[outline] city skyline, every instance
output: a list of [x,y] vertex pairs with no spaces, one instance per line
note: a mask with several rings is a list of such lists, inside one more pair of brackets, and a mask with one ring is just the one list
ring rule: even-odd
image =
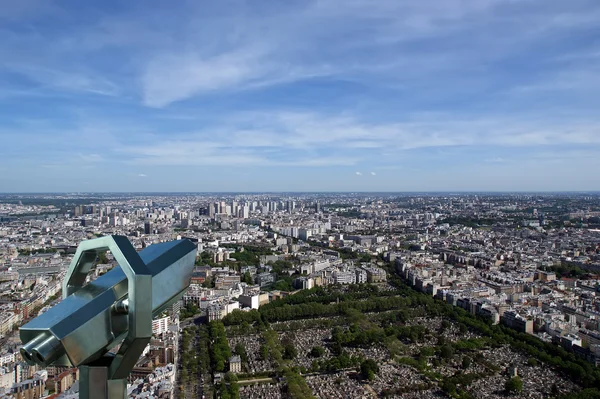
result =
[[600,191],[595,171],[600,167],[600,131],[598,122],[600,47],[593,41],[600,5],[590,0],[517,2],[496,0],[438,1],[427,2],[397,1],[331,1],[247,3],[184,2],[173,6],[159,1],[116,3],[46,2],[33,0],[3,3],[0,16],[0,140],[0,191],[7,192],[407,192],[473,192]]
[[[84,365],[105,354],[123,339],[126,328],[127,299],[137,303],[125,276],[140,269],[131,260],[146,263],[153,277],[147,296],[152,296],[153,319],[135,321],[153,335],[135,355],[122,386],[131,399],[225,397],[232,399],[327,398],[343,395],[349,398],[381,397],[424,398],[445,397],[494,398],[515,397],[577,399],[599,396],[600,332],[600,196],[596,194],[453,193],[405,194],[376,193],[184,194],[167,193],[0,195],[0,375],[0,397],[10,399],[29,397],[72,399],[89,390]],[[99,338],[93,343],[77,332],[91,327]],[[73,366],[51,363],[65,352]],[[82,279],[76,273],[84,273],[86,284],[74,293]]]
[[573,191],[462,191],[455,190],[449,191],[439,191],[431,190],[429,191],[162,191],[60,191],[36,192],[32,191],[14,192],[0,192],[0,197],[35,198],[42,196],[54,196],[58,195],[73,196],[77,198],[94,198],[89,196],[97,195],[108,198],[112,195],[122,196],[126,197],[133,196],[179,196],[184,195],[205,197],[216,196],[224,196],[228,197],[235,196],[278,195],[304,195],[318,197],[322,195],[343,195],[394,196],[409,197],[417,195],[446,196],[468,196],[488,195],[509,196],[513,195],[540,196],[587,195],[595,196],[600,195],[600,191],[589,190]]

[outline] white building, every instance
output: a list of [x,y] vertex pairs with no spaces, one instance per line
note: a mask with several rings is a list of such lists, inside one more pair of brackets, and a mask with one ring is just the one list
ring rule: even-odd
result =
[[1,355],[0,356],[0,366],[3,366],[10,363],[14,363],[15,361],[15,354],[13,353],[6,353]]
[[153,320],[152,323],[152,331],[154,335],[160,335],[168,331],[170,321],[170,317],[167,316],[162,318]]
[[254,309],[258,309],[259,307],[259,295],[258,293],[254,295],[240,295],[238,298],[240,304],[244,307]]
[[355,284],[356,282],[356,274],[354,270],[337,270],[332,273],[332,276],[334,284]]
[[366,283],[368,279],[368,275],[366,271],[360,268],[357,268],[355,271],[355,283],[359,284],[364,283]]

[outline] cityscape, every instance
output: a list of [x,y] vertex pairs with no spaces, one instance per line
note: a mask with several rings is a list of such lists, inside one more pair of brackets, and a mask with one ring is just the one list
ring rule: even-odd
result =
[[[180,300],[152,322],[153,337],[128,378],[128,395],[132,398],[245,398],[498,397],[563,398],[597,396],[600,355],[600,302],[596,301],[600,286],[600,195],[596,193],[462,193],[404,193],[124,194],[5,194],[0,197],[0,252],[2,293],[0,379],[3,398],[78,398],[78,369],[52,365],[44,369],[28,365],[20,355],[19,327],[61,300],[62,281],[79,242],[108,235],[126,236],[138,251],[155,243],[178,239],[191,240],[198,248],[191,284]],[[111,253],[100,254],[89,280],[98,277],[117,265]]]
[[0,399],[600,399],[600,45],[598,0],[180,0],[0,0]]

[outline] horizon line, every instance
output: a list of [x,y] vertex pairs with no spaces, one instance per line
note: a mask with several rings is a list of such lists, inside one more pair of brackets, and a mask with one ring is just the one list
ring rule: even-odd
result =
[[532,191],[508,190],[500,190],[496,191],[488,190],[432,190],[402,191],[313,191],[309,190],[303,191],[270,191],[265,191],[58,191],[54,192],[50,191],[46,192],[26,191],[16,192],[0,192],[0,196],[9,195],[74,195],[97,194],[191,194],[278,194],[282,193],[309,194],[432,194],[430,193],[443,194],[600,194],[600,190],[536,190]]

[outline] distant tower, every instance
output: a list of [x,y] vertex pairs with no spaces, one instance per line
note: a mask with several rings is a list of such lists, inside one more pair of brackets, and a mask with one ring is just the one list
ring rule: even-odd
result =
[[240,211],[241,217],[245,219],[249,218],[249,210],[250,210],[248,206],[246,205],[244,205],[241,209]]
[[293,212],[295,208],[295,201],[288,200],[286,203],[286,209],[288,213],[293,213]]
[[147,235],[152,234],[152,225],[151,221],[146,221],[144,225],[144,233]]
[[315,212],[318,213],[320,212],[320,203],[318,200],[315,205]]

